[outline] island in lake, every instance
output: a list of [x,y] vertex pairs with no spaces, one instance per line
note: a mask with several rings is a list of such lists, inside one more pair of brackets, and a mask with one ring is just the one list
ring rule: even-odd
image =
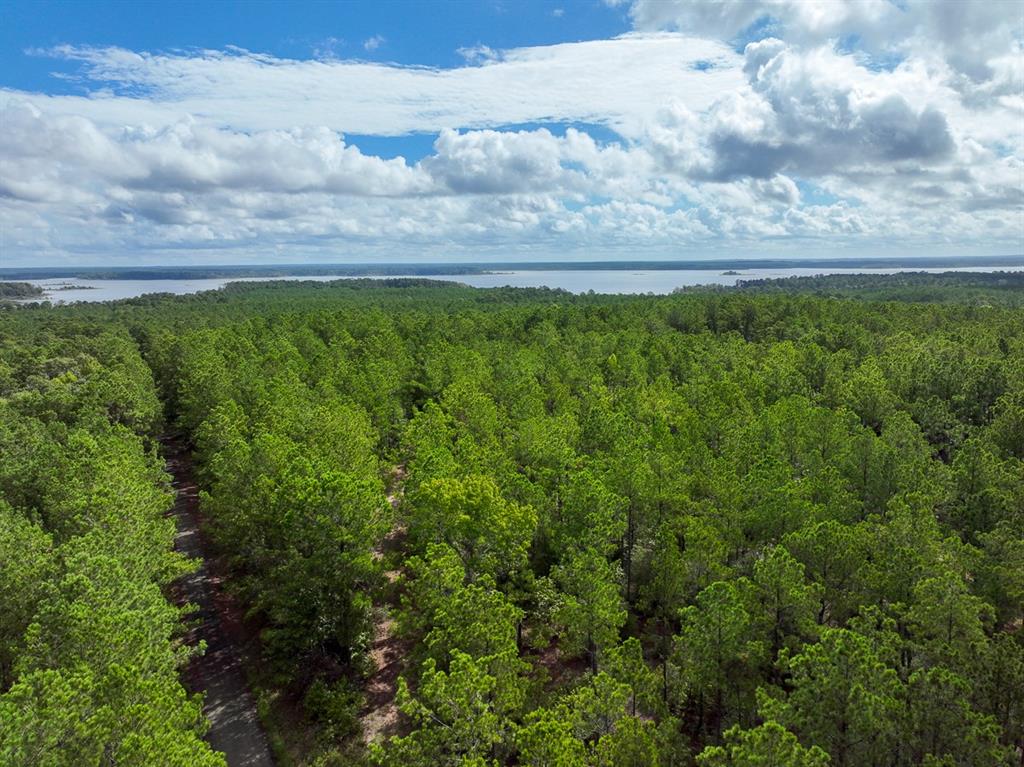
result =
[[43,289],[37,286],[27,282],[0,282],[0,299],[18,299],[40,297],[44,295]]

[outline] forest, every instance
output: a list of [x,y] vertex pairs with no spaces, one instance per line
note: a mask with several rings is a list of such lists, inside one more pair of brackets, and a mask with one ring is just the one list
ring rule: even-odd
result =
[[0,765],[224,765],[205,739],[202,691],[190,689],[185,671],[203,648],[187,642],[188,607],[174,601],[175,584],[199,565],[175,550],[172,488],[161,457],[169,433],[187,441],[195,463],[204,529],[228,573],[223,590],[243,614],[247,678],[278,765],[616,767],[1011,767],[1024,764],[1024,321],[1019,289],[975,275],[957,279],[828,278],[653,296],[574,295],[546,289],[474,289],[421,279],[246,283],[199,295],[0,310]]

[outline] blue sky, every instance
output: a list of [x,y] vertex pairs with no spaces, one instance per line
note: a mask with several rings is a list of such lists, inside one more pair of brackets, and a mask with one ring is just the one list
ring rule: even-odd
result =
[[584,2],[94,3],[0,2],[0,264],[339,261],[768,257],[1021,253],[1024,249],[1024,113],[1021,15],[1013,4],[803,0],[696,2],[665,0]]
[[[612,37],[630,30],[628,8],[588,0],[553,3],[531,0],[434,3],[384,0],[336,3],[321,2],[251,3],[228,0],[193,2],[9,2],[0,2],[4,21],[0,28],[0,66],[6,86],[31,90],[70,91],[74,87],[53,82],[49,76],[52,71],[74,72],[74,68],[40,58],[25,57],[24,50],[66,44],[116,46],[132,50],[170,50],[180,48],[223,49],[234,45],[284,58],[311,59],[323,54],[425,66],[452,67],[465,63],[457,49],[480,45],[501,49]],[[363,43],[378,36],[385,38],[378,47],[368,51]]]

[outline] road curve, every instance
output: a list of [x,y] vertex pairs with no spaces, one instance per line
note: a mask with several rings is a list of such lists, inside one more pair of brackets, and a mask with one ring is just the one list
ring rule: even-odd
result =
[[273,767],[273,761],[266,737],[260,725],[255,702],[246,685],[240,654],[217,609],[218,581],[211,574],[205,543],[201,533],[197,486],[193,476],[191,456],[182,439],[171,436],[162,439],[167,472],[171,474],[176,497],[172,512],[177,524],[175,547],[181,553],[200,562],[200,567],[193,573],[181,579],[177,588],[179,603],[191,602],[199,609],[187,617],[195,623],[186,640],[193,646],[203,639],[206,643],[206,653],[192,660],[186,674],[186,683],[192,692],[204,692],[204,712],[211,725],[205,737],[212,748],[225,754],[228,767]]

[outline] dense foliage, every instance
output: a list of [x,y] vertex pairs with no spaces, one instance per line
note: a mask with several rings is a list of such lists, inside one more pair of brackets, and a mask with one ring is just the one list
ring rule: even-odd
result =
[[[151,457],[137,435],[151,432],[158,408],[123,327],[137,338],[170,413],[193,440],[204,487],[203,508],[215,539],[228,558],[276,685],[299,694],[318,742],[304,757],[322,764],[439,765],[963,766],[1016,765],[1024,743],[1024,314],[1018,309],[710,292],[660,298],[576,296],[550,291],[478,291],[410,282],[257,286],[183,299],[146,299],[105,307],[24,311],[25,317],[57,316],[105,328],[87,341],[20,340],[2,359],[3,491],[20,557],[0,588],[17,597],[1,637],[8,712],[46,694],[47,674],[101,669],[117,655],[143,679],[173,679],[174,658],[152,650],[138,660],[130,640],[95,648],[78,628],[84,647],[68,660],[46,645],[47,632],[71,631],[71,615],[122,609],[101,599],[109,572],[79,561],[86,540],[103,537],[103,510],[129,496],[136,539],[123,534],[104,552],[143,593],[178,572],[156,509],[162,503]],[[372,669],[370,642],[389,608],[406,654],[397,696],[403,719],[367,750],[360,739],[361,688]],[[70,349],[96,357],[95,369],[46,363]],[[191,709],[181,701],[162,723],[182,734]],[[5,747],[17,733],[48,731],[7,715]],[[69,395],[60,379],[69,369],[78,384]],[[113,393],[104,388],[118,369],[126,372]],[[122,492],[103,488],[113,481],[139,483]]]
[[42,314],[25,314],[23,323],[7,322],[0,337],[0,664],[0,758],[3,765],[220,765],[224,761],[200,739],[206,725],[197,699],[182,688],[177,673],[191,651],[176,642],[182,631],[180,611],[165,599],[165,587],[190,566],[172,551],[174,522],[164,516],[172,500],[150,439],[162,419],[152,377],[132,338],[120,327],[44,321]]

